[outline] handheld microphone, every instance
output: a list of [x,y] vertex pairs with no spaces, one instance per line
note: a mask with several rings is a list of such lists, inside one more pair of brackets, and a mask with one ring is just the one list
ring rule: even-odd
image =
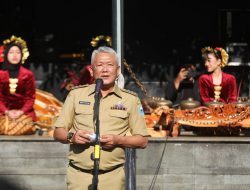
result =
[[103,84],[103,80],[99,78],[97,80],[96,78],[95,85],[96,83],[95,90],[95,98],[98,98],[100,94],[100,90],[101,90]]

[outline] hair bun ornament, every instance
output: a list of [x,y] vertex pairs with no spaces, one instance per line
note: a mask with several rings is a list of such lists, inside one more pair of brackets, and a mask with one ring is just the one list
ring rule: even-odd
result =
[[209,46],[202,48],[201,51],[203,53],[207,52],[214,53],[214,49]]
[[27,47],[26,41],[21,38],[22,37],[17,37],[13,35],[12,35],[10,39],[5,39],[3,42],[4,46],[6,46],[12,43],[14,43],[15,45],[15,43],[20,45],[22,48],[22,63],[23,65],[25,61],[29,56],[30,55]]
[[90,43],[90,44],[92,47],[96,47],[99,46],[100,41],[101,42],[105,44],[106,46],[110,46],[111,48],[112,44],[112,40],[110,36],[100,35],[95,37],[94,37]]
[[217,47],[214,49],[221,52],[222,61],[220,67],[222,68],[226,66],[227,66],[229,58],[229,56],[227,52],[222,48],[218,47]]

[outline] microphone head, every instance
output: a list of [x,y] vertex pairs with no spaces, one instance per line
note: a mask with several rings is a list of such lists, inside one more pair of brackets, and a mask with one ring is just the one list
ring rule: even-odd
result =
[[98,97],[100,93],[101,87],[102,89],[103,81],[103,80],[99,78],[97,80],[96,78],[95,85],[96,83],[95,90],[95,97]]
[[96,90],[97,88],[100,89],[101,88],[103,84],[103,80],[101,78],[97,78],[95,81],[96,86]]
[[103,80],[101,78],[97,78],[95,81],[95,83],[103,83]]

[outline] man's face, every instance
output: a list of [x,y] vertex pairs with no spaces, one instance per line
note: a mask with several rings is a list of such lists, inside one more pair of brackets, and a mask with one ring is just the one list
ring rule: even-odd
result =
[[111,54],[103,52],[97,54],[93,63],[93,72],[95,79],[100,78],[103,80],[103,86],[113,86],[118,75],[119,67],[119,66],[116,62],[115,56]]

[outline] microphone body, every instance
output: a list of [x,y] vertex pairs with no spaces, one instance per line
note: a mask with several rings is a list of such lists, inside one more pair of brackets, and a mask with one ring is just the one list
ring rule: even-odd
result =
[[98,98],[100,96],[100,92],[103,84],[103,80],[99,78],[97,80],[96,78],[95,85],[96,83],[95,90],[95,98]]

